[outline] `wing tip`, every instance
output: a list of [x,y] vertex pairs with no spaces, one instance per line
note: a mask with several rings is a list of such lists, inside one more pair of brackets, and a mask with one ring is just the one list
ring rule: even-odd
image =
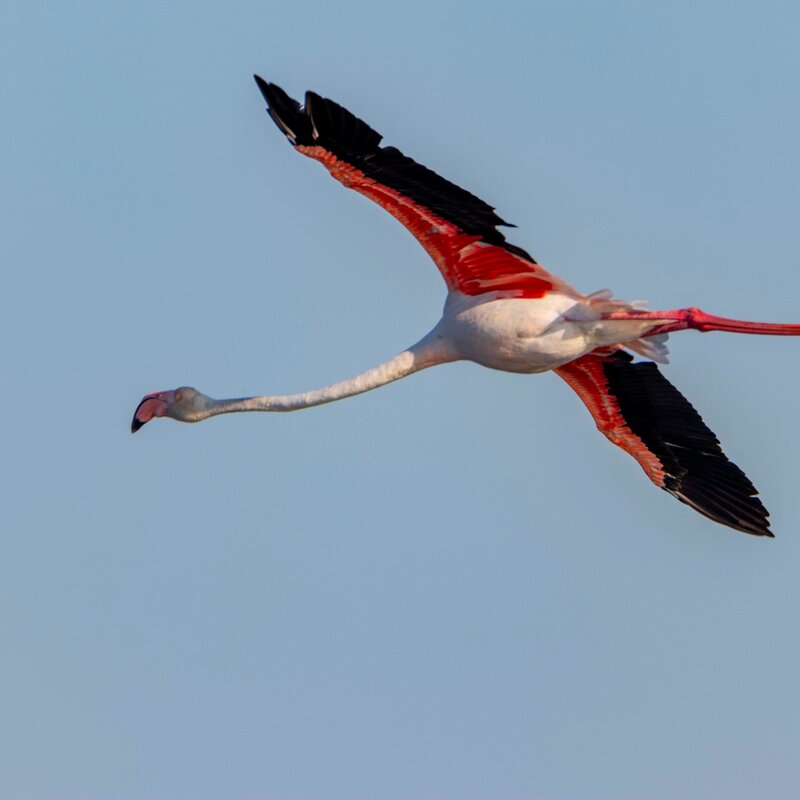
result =
[[282,99],[290,99],[282,89],[275,84],[264,80],[260,75],[254,73],[253,77],[256,84],[264,99],[269,107],[273,107],[280,104]]
[[774,539],[775,535],[769,528],[769,513],[756,496],[752,495],[738,498],[732,503],[721,503],[711,495],[691,498],[681,491],[664,489],[674,497],[709,519],[733,530],[753,536],[758,536],[765,539]]
[[268,82],[255,73],[254,79],[258,88],[267,104],[268,114],[292,145],[311,143],[312,133],[311,122],[305,110],[301,105],[276,84]]

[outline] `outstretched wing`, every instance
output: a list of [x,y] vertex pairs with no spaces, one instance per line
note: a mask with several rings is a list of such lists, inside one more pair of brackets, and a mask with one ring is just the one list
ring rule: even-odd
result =
[[382,136],[337,103],[308,91],[303,107],[279,87],[254,76],[257,84],[267,102],[269,115],[299,152],[321,162],[338,181],[375,201],[401,222],[418,240],[436,263],[449,289],[472,295],[501,291],[512,297],[540,298],[554,289],[578,295],[567,283],[547,272],[524,250],[507,242],[496,226],[507,225],[487,203],[404,155],[397,148],[380,146]]
[[767,511],[758,498],[756,489],[740,468],[728,460],[721,448],[718,440],[689,402],[666,380],[653,362],[632,363],[632,356],[620,350],[604,354],[597,351],[555,370],[577,393],[594,418],[598,428],[611,442],[628,452],[636,459],[653,483],[717,522],[747,533],[771,537]]

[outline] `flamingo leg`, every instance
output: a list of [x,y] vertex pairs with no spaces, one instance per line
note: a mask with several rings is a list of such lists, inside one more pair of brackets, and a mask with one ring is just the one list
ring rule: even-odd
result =
[[616,320],[643,320],[652,319],[659,322],[647,335],[670,333],[681,330],[692,329],[702,332],[719,331],[749,334],[795,336],[800,334],[800,324],[768,323],[738,320],[709,314],[698,308],[691,307],[666,311],[650,311],[646,312],[632,311],[619,311],[608,314],[606,318]]

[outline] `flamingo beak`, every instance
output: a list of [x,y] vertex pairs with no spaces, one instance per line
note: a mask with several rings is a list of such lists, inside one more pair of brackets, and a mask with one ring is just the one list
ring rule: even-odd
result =
[[145,396],[138,405],[133,417],[131,425],[131,432],[136,433],[144,424],[157,417],[165,416],[167,411],[167,393],[163,392],[158,392]]

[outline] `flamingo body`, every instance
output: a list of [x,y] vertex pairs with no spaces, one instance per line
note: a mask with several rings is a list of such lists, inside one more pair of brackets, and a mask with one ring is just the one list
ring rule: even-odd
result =
[[[668,333],[686,329],[800,336],[800,325],[750,322],[713,316],[695,308],[648,312],[639,304],[614,300],[607,291],[584,295],[540,265],[527,251],[506,241],[498,226],[507,225],[487,203],[404,155],[397,148],[381,146],[382,136],[337,103],[309,92],[302,106],[278,87],[255,76],[271,117],[298,152],[321,163],[337,181],[379,204],[402,223],[430,255],[444,279],[448,292],[442,317],[424,338],[384,363],[350,379],[304,393],[216,400],[188,387],[145,395],[134,413],[132,431],[159,416],[194,423],[223,413],[292,411],[331,402],[371,390],[431,366],[466,359],[493,369],[521,373],[555,372],[576,392],[607,439],[631,455],[654,484],[720,524],[755,535],[770,536],[768,513],[746,475],[724,455],[717,439],[688,401],[663,376],[654,362],[666,362]],[[635,363],[628,349],[651,360]]]
[[556,290],[539,299],[497,297],[494,293],[472,297],[453,292],[448,294],[442,319],[434,330],[462,358],[496,370],[522,373],[537,373],[552,370],[599,348],[614,344],[634,342],[653,326],[651,321],[608,320],[585,299],[577,299]]

